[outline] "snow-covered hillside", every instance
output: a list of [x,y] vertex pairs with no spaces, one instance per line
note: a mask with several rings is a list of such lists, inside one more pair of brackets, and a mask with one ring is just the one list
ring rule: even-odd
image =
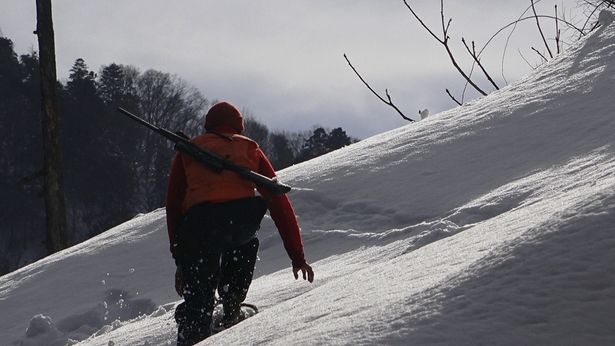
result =
[[[388,345],[615,345],[615,58],[615,26],[607,15],[603,27],[521,81],[477,101],[366,140],[330,154],[282,171],[281,179],[295,187],[291,195],[303,229],[306,252],[317,274],[314,284],[294,280],[273,223],[267,218],[260,233],[261,245],[256,276],[247,300],[261,306],[262,313],[206,340],[203,344],[333,345],[337,344]],[[179,301],[172,288],[174,268],[168,252],[163,209],[136,218],[86,242],[0,278],[0,345],[64,345],[83,340],[79,345],[174,345],[175,336],[174,307]]]

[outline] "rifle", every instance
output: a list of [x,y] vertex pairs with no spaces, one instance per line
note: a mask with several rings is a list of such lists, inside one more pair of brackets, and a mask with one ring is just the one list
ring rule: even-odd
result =
[[175,143],[175,150],[182,152],[192,157],[203,165],[217,173],[221,173],[225,169],[236,173],[243,178],[248,180],[276,195],[288,193],[291,189],[291,187],[278,181],[277,178],[270,178],[255,172],[245,167],[238,165],[227,159],[223,158],[212,152],[199,147],[193,143],[183,134],[171,132],[163,128],[156,126],[118,106],[117,110],[131,119],[144,126],[156,132],[171,141]]

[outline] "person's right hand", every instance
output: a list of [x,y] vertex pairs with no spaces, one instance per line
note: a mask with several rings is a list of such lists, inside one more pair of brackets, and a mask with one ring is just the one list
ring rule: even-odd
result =
[[314,273],[311,267],[308,263],[305,263],[299,267],[293,267],[293,272],[295,279],[296,279],[300,278],[298,274],[300,270],[302,273],[303,279],[306,280],[306,279],[311,283],[313,282],[314,278]]

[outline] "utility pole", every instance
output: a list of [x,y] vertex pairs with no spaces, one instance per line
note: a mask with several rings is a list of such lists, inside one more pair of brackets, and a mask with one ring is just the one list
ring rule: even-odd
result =
[[49,255],[68,247],[66,212],[62,176],[62,163],[59,142],[59,129],[58,116],[56,110],[56,88],[57,78],[56,73],[55,50],[51,0],[36,0],[37,18],[37,28],[34,33],[38,36],[41,92],[41,109],[44,156],[44,193],[46,213],[46,224],[47,230],[46,245]]

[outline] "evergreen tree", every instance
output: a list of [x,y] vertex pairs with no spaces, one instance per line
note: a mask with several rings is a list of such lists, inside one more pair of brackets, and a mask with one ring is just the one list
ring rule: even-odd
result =
[[352,143],[352,140],[341,127],[334,129],[329,133],[326,146],[328,151],[331,151],[339,149]]
[[115,109],[119,106],[132,109],[138,106],[138,100],[136,88],[136,77],[139,73],[136,68],[113,63],[102,67],[97,84],[97,88],[99,96],[106,105]]
[[127,93],[125,89],[125,77],[123,69],[120,65],[114,63],[101,68],[100,79],[97,85],[98,85],[98,94],[105,104],[119,104]]
[[11,92],[11,84],[15,85],[19,85],[21,74],[21,68],[18,60],[17,55],[14,51],[12,40],[4,37],[0,37],[0,89],[2,95],[6,95],[9,92]]
[[[89,69],[84,60],[80,58],[76,60],[70,71],[69,78],[65,89],[61,94],[60,101],[63,118],[62,135],[65,151],[64,156],[68,212],[71,230],[74,235],[73,241],[78,242],[98,233],[116,219],[114,213],[109,213],[108,208],[114,201],[114,191],[109,191],[108,185],[118,183],[106,175],[112,171],[113,157],[108,150],[106,134],[110,127],[108,119],[104,117],[105,111],[104,104],[97,92],[96,86],[95,73]],[[119,209],[118,205],[114,206]]]
[[14,51],[12,40],[0,36],[0,100],[0,175],[0,190],[2,194],[0,201],[0,218],[2,222],[0,229],[0,275],[38,258],[46,253],[43,241],[45,237],[45,209],[42,198],[42,147],[40,127],[40,90],[37,56],[22,56],[22,60],[29,64],[22,64]]
[[95,80],[96,76],[94,72],[89,70],[83,58],[77,58],[70,70],[69,79],[67,83],[67,91],[74,97],[84,97],[93,98],[96,94],[96,87]]
[[329,134],[323,127],[319,127],[314,130],[312,134],[304,143],[300,153],[297,157],[296,162],[302,162],[325,154],[351,144],[351,143],[359,141],[348,136],[342,128],[335,128]]
[[314,130],[312,134],[306,141],[303,146],[301,154],[299,156],[299,161],[305,161],[322,155],[328,152],[328,135],[325,129],[321,127],[319,127]]
[[144,133],[137,125],[121,118],[117,111],[117,107],[120,106],[134,110],[138,104],[136,93],[133,68],[113,63],[102,67],[96,84],[98,96],[104,104],[104,112],[100,125],[100,145],[106,156],[105,172],[104,177],[105,181],[113,183],[115,188],[109,197],[111,202],[115,207],[115,218],[122,221],[141,211],[136,204],[137,200],[138,183],[137,176],[138,167],[135,163],[140,153],[138,146]]

